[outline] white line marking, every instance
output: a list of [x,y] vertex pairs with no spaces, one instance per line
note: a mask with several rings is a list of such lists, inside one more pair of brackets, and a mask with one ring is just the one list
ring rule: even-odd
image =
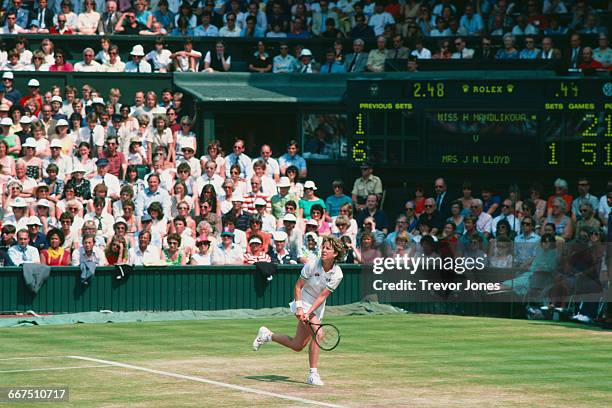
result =
[[124,368],[141,371],[187,380],[214,385],[240,391],[245,392],[288,400],[308,404],[328,407],[333,408],[342,408],[343,406],[296,397],[287,395],[270,392],[252,388],[225,383],[194,376],[189,376],[171,372],[158,370],[127,364],[94,358],[79,356],[66,356],[66,357],[75,359],[101,363]]
[[113,367],[113,365],[97,365],[79,366],[57,367],[41,368],[31,369],[9,370],[4,371],[0,371],[0,374],[9,373],[29,372],[42,371],[66,370],[73,369],[89,368],[106,367]]
[[22,357],[4,358],[0,359],[0,361],[24,360],[37,359],[63,359],[67,357],[65,356],[31,356],[27,357]]

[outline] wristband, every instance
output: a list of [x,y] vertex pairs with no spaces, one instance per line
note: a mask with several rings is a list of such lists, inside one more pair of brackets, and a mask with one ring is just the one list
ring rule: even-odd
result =
[[296,309],[298,308],[302,308],[303,310],[303,305],[301,300],[297,300],[295,301]]

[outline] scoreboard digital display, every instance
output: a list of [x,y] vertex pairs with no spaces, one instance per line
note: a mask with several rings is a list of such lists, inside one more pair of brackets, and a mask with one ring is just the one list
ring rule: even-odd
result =
[[415,80],[349,80],[347,95],[352,122],[350,132],[351,159],[356,162],[370,160],[380,164],[401,165],[411,167],[553,169],[577,169],[612,170],[612,80],[597,78],[551,79]]

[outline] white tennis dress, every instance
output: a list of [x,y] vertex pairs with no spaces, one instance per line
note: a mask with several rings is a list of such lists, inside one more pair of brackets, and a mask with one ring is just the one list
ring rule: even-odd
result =
[[[343,277],[342,269],[336,264],[328,272],[324,272],[322,264],[320,259],[316,259],[311,261],[304,265],[300,275],[301,279],[305,280],[305,284],[302,288],[302,303],[304,312],[308,311],[318,297],[326,287],[331,293],[338,287]],[[325,301],[313,313],[322,321],[325,308]],[[289,305],[294,314],[297,310],[294,299]]]

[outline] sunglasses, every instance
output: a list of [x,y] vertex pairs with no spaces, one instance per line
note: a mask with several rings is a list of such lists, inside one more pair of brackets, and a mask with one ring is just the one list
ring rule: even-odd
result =
[[530,226],[533,224],[529,222],[522,222],[521,225],[526,226]]
[[433,208],[433,205],[425,205],[425,208]]

